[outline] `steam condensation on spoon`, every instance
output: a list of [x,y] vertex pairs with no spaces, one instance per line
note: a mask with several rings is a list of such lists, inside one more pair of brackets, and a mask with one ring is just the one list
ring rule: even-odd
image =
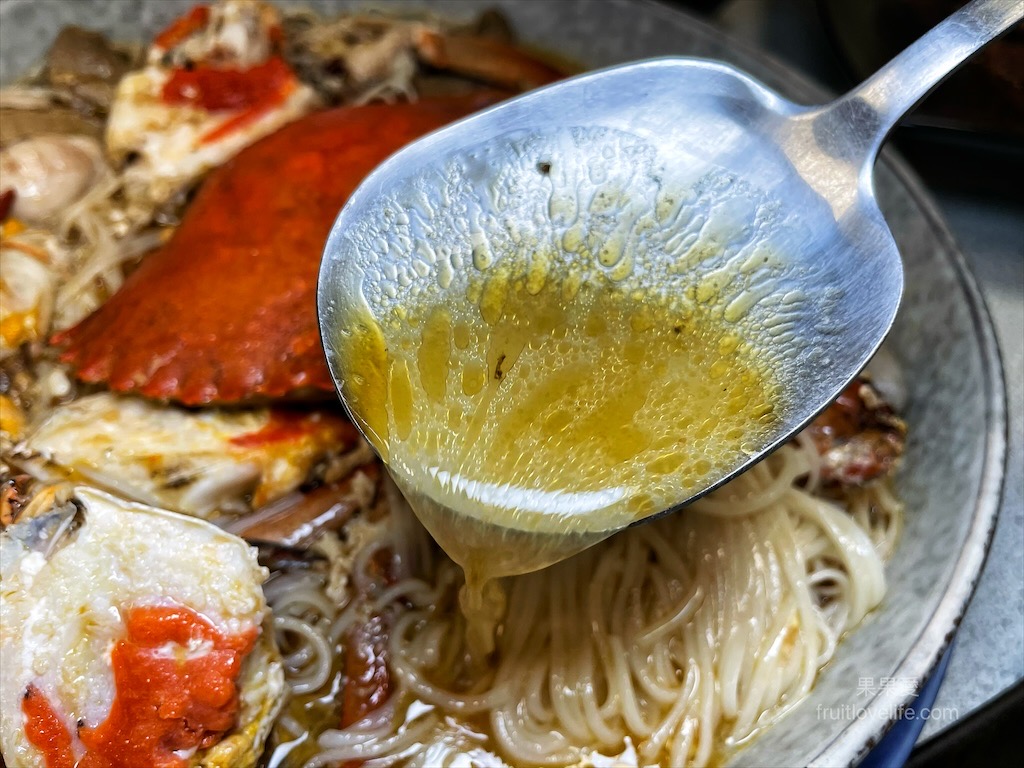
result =
[[[466,614],[500,619],[501,603],[484,599],[488,580],[543,568],[716,483],[766,445],[786,406],[781,397],[785,357],[798,344],[785,336],[788,321],[807,309],[800,293],[785,290],[787,262],[777,257],[770,235],[780,227],[772,206],[729,176],[697,164],[684,179],[657,168],[649,148],[635,137],[604,130],[564,137],[575,147],[591,141],[585,167],[536,160],[532,177],[486,170],[531,162],[529,139],[509,144],[507,158],[478,158],[482,167],[451,166],[443,179],[425,173],[403,200],[381,200],[377,232],[356,232],[362,300],[347,307],[341,338],[336,340],[346,402],[428,530],[468,576],[462,600]],[[393,246],[408,254],[398,268],[372,256]],[[485,199],[477,209],[438,212],[437,204]],[[481,629],[479,646],[488,647],[488,630]]]

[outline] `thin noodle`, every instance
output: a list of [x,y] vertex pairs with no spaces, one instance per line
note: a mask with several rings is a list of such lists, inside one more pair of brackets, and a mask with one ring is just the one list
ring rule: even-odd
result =
[[[847,509],[808,490],[818,482],[813,444],[805,439],[784,447],[754,469],[685,511],[617,535],[569,560],[540,572],[506,580],[508,607],[491,667],[474,666],[465,643],[465,623],[456,609],[462,573],[441,555],[422,551],[427,538],[403,503],[393,506],[389,531],[357,556],[356,571],[373,593],[369,604],[394,616],[390,639],[391,667],[401,702],[394,716],[370,736],[356,725],[319,734],[322,752],[305,764],[309,768],[355,759],[422,761],[424,754],[456,756],[465,728],[475,732],[484,714],[490,727],[472,743],[511,765],[566,765],[599,753],[615,757],[632,744],[641,763],[705,765],[778,719],[808,694],[821,667],[832,657],[840,637],[880,602],[885,590],[883,554],[892,550],[898,531],[901,507],[889,490],[875,486],[852,496]],[[349,606],[317,619],[318,603],[290,597],[283,585],[276,587],[271,604],[313,614],[315,630],[333,641],[361,615]],[[379,583],[366,571],[371,554],[386,545],[416,564],[405,577],[391,587]],[[405,726],[399,713],[415,699],[434,709]],[[297,581],[288,588],[304,593],[311,583]]]

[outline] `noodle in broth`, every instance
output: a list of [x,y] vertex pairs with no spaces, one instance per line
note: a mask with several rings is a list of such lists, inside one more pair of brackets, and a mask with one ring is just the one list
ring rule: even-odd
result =
[[281,576],[267,588],[272,607],[279,620],[297,698],[280,725],[294,739],[309,730],[317,742],[286,756],[276,752],[271,765],[328,766],[361,759],[369,765],[449,765],[465,754],[481,765],[572,765],[614,756],[627,764],[706,765],[719,761],[801,701],[835,651],[839,639],[881,601],[886,586],[882,565],[898,534],[900,506],[881,484],[840,503],[821,497],[814,486],[818,455],[810,441],[802,438],[685,511],[624,532],[550,569],[504,580],[509,604],[491,663],[480,667],[466,647],[464,619],[456,606],[462,571],[431,547],[408,509],[393,499],[391,523],[377,546],[395,547],[416,568],[396,584],[374,587],[372,612],[391,611],[390,664],[398,683],[387,706],[347,729],[318,729],[302,722],[332,686],[330,653],[356,614],[325,599],[325,579],[310,574]]

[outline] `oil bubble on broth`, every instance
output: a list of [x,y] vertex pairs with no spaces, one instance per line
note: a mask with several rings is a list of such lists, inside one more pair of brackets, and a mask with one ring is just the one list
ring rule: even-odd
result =
[[[792,330],[810,308],[799,292],[788,289],[792,267],[780,251],[790,226],[770,201],[730,175],[695,159],[685,167],[664,167],[643,138],[610,129],[564,129],[553,137],[511,136],[507,143],[420,173],[396,196],[376,201],[377,216],[358,222],[342,239],[361,280],[361,306],[350,307],[340,356],[356,373],[345,381],[344,394],[401,487],[482,523],[550,537],[584,534],[589,543],[718,482],[766,445],[788,405],[781,399],[790,359],[804,352]],[[526,557],[514,572],[533,570],[553,555]],[[429,529],[438,536],[429,514],[419,510]],[[470,557],[449,551],[463,566]]]

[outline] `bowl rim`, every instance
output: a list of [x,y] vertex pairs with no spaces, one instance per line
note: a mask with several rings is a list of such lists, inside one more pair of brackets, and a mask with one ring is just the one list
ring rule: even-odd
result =
[[[991,316],[977,282],[953,234],[933,198],[906,161],[890,147],[883,147],[875,166],[884,165],[901,184],[949,257],[956,281],[963,290],[975,340],[979,348],[985,412],[983,456],[978,489],[961,552],[956,559],[948,581],[936,607],[896,667],[898,675],[924,681],[935,672],[952,641],[977,586],[990,548],[1003,495],[1008,439],[1007,398],[1004,368]],[[811,104],[823,104],[837,96],[795,67],[787,64],[770,54],[713,26],[708,22],[657,0],[612,0],[620,6],[639,4],[656,16],[685,17],[692,33],[720,43],[725,42],[736,57],[729,62],[748,70],[760,80],[764,72],[786,83],[784,96]],[[886,715],[913,701],[916,695],[890,688],[881,690],[865,705],[866,712],[850,722],[811,758],[809,766],[857,765],[897,722]]]

